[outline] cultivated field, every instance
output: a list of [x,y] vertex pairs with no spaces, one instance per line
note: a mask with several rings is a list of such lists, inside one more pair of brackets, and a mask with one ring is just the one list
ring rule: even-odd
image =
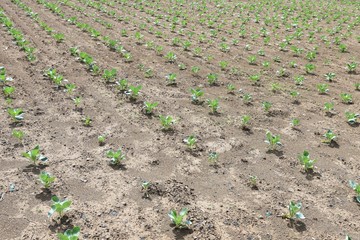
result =
[[1,91],[0,152],[0,239],[62,239],[99,239],[122,240],[128,239],[281,240],[329,240],[360,239],[360,45],[360,2],[348,0],[291,1],[284,0],[230,1],[221,0],[209,1],[49,0],[0,0],[0,79]]

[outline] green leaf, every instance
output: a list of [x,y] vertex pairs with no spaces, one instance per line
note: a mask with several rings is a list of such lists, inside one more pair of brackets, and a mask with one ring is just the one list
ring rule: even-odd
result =
[[295,218],[301,219],[305,219],[304,215],[300,212],[297,212],[295,216],[297,217]]

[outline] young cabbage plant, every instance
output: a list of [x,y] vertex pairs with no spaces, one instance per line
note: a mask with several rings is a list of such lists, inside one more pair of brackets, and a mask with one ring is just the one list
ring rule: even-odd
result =
[[265,102],[262,102],[262,106],[265,112],[269,112],[272,106],[272,103],[267,101],[263,101]]
[[154,109],[158,106],[159,103],[157,102],[153,102],[153,103],[145,101],[144,104],[144,106],[145,114],[149,115],[153,114]]
[[249,184],[252,189],[258,189],[258,185],[257,180],[258,180],[257,176],[253,175],[250,175],[249,178]]
[[116,80],[117,88],[120,92],[126,92],[128,90],[129,84],[127,79],[121,79],[117,81]]
[[332,82],[334,79],[336,75],[335,73],[330,72],[328,73],[327,73],[324,75],[327,81]]
[[349,104],[353,103],[352,96],[351,94],[347,93],[342,93],[341,92],[340,97],[343,103]]
[[34,165],[37,165],[38,161],[43,162],[41,163],[48,161],[48,158],[41,154],[40,151],[40,147],[38,144],[36,147],[31,150],[27,152],[22,153],[22,156],[26,158],[27,158],[32,161]]
[[110,83],[111,82],[116,78],[117,74],[117,70],[113,68],[113,69],[110,70],[106,69],[105,69],[102,77],[103,77],[106,83]]
[[214,114],[218,113],[219,106],[219,102],[218,99],[214,99],[214,100],[207,99],[208,106],[210,109],[212,114]]
[[83,125],[86,127],[90,127],[92,123],[92,121],[91,117],[87,116],[86,116],[81,120],[83,121]]
[[354,86],[356,91],[360,91],[360,83],[355,83]]
[[168,214],[172,222],[175,226],[175,228],[180,228],[178,229],[187,228],[191,225],[191,222],[185,218],[187,218],[187,215],[188,211],[186,208],[182,208],[180,212],[178,214],[175,210],[171,210]]
[[70,207],[72,203],[70,200],[65,199],[61,201],[58,197],[54,195],[51,199],[53,203],[51,206],[51,209],[48,213],[48,217],[51,217],[55,212],[58,213],[60,220],[64,215],[64,213],[70,210]]
[[98,139],[98,142],[100,146],[101,146],[105,145],[106,137],[105,135],[99,135],[97,139]]
[[336,137],[337,139],[336,135],[332,132],[333,131],[329,129],[323,136],[324,138],[325,136],[325,139],[321,141],[324,143],[330,144],[335,141]]
[[298,158],[300,162],[300,163],[304,168],[304,169],[306,172],[313,171],[314,167],[314,164],[317,160],[310,159],[310,155],[308,151],[306,150],[301,154],[303,155],[299,155]]
[[291,201],[288,207],[289,213],[283,215],[283,218],[286,218],[291,220],[298,219],[305,219],[304,215],[300,212],[302,206],[301,202],[294,203],[296,202],[292,201]]
[[360,114],[355,113],[351,112],[345,112],[345,114],[347,121],[350,125],[353,125],[358,123],[358,118],[360,118]]
[[326,102],[324,105],[324,111],[327,113],[331,113],[332,110],[334,110],[334,103],[330,102]]
[[355,191],[356,195],[356,197],[355,197],[358,203],[360,203],[360,184],[357,183],[351,180],[349,182],[350,187]]
[[3,88],[3,92],[6,98],[10,98],[13,93],[14,93],[15,89],[15,87],[11,86],[4,86]]
[[14,129],[12,132],[12,136],[18,139],[20,143],[22,143],[24,136],[25,135],[23,131]]
[[174,85],[178,84],[176,82],[177,75],[175,73],[171,73],[166,76],[167,84],[168,85]]
[[202,97],[204,95],[204,91],[199,88],[193,89],[194,88],[190,89],[190,91],[192,95],[191,94],[192,103],[197,104],[201,104],[202,100],[201,102],[200,97]]
[[243,96],[243,102],[248,105],[251,104],[252,100],[252,95],[248,93],[245,93]]
[[171,116],[167,116],[159,115],[161,126],[162,124],[162,129],[165,131],[167,131],[171,129],[173,124],[177,123],[176,122],[176,120]]
[[48,189],[49,187],[50,189],[50,185],[54,182],[56,178],[53,176],[52,176],[48,173],[44,171],[42,171],[39,176],[39,181],[43,184],[44,188]]
[[251,117],[249,115],[243,115],[241,118],[241,128],[244,130],[250,129],[249,128]]
[[24,119],[24,113],[22,109],[20,108],[8,108],[8,110],[7,110],[9,115],[10,115],[14,122],[20,121]]
[[350,62],[352,63],[348,63],[347,66],[348,73],[355,73],[356,71],[356,67],[357,69],[358,64],[354,62]]
[[282,145],[280,141],[280,135],[274,135],[269,131],[267,131],[266,134],[266,138],[265,142],[269,144],[269,150],[272,151],[276,150],[279,146],[283,146]]
[[131,101],[136,101],[139,96],[140,91],[142,88],[142,86],[140,85],[136,86],[130,85],[128,91],[126,91],[126,93],[129,97]]
[[152,185],[153,184],[149,181],[143,181],[141,185],[142,189],[140,190],[144,193],[144,197],[146,198],[149,198],[150,196],[150,189]]
[[75,89],[76,89],[76,85],[72,83],[67,83],[69,84],[65,84],[65,92],[69,93],[67,94],[72,94]]
[[217,164],[218,158],[219,158],[219,154],[218,153],[214,151],[210,151],[208,155],[208,161],[212,164]]
[[193,149],[196,148],[197,137],[196,139],[195,135],[191,135],[189,136],[183,140],[189,148],[189,149]]
[[59,239],[60,240],[78,240],[80,232],[80,227],[76,226],[75,225],[72,229],[68,229],[63,233],[58,233],[57,235]]
[[214,73],[211,73],[207,75],[207,77],[209,85],[210,85],[212,86],[217,84],[218,80],[218,75]]
[[75,97],[74,99],[73,97],[73,101],[74,103],[76,108],[78,108],[81,102],[81,97]]
[[229,94],[234,94],[234,93],[236,89],[234,85],[230,83],[228,85],[227,83],[227,87],[226,85]]
[[293,118],[291,121],[291,125],[294,129],[295,128],[300,125],[300,120],[297,118]]
[[121,148],[120,148],[116,151],[110,150],[106,152],[106,155],[109,159],[110,157],[110,164],[116,166],[116,165],[120,165],[121,164],[124,159],[125,161],[125,153],[124,155]]
[[318,89],[319,94],[324,94],[328,93],[329,89],[328,88],[328,84],[318,84],[317,87],[317,91]]

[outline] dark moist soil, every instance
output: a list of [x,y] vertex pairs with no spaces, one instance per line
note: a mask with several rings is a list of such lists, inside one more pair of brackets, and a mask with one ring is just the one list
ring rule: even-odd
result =
[[[66,5],[59,5],[67,17],[76,16],[79,21],[89,24],[106,36],[116,39],[133,54],[133,61],[127,64],[119,54],[35,1],[23,0],[45,22],[57,32],[65,33],[65,41],[59,44],[19,7],[9,0],[0,3],[6,14],[36,48],[37,61],[30,63],[16,45],[4,27],[0,27],[0,64],[14,80],[11,85],[17,88],[11,105],[1,100],[0,143],[0,231],[1,239],[56,239],[56,234],[74,226],[81,226],[80,239],[240,239],[248,240],[303,239],[345,239],[346,233],[354,239],[360,239],[360,206],[354,199],[355,193],[348,185],[349,180],[359,181],[360,164],[358,157],[360,152],[359,127],[347,124],[344,111],[360,112],[360,97],[353,84],[360,81],[359,70],[354,74],[347,73],[345,64],[351,61],[359,62],[359,44],[354,37],[360,35],[359,27],[355,26],[352,37],[342,41],[348,48],[347,53],[340,53],[336,44],[326,46],[317,34],[314,43],[308,43],[307,30],[301,40],[292,40],[293,44],[306,50],[300,57],[295,57],[291,51],[281,52],[277,44],[289,34],[282,25],[277,31],[278,41],[272,31],[270,45],[264,46],[262,37],[251,39],[251,32],[258,33],[263,23],[246,22],[247,35],[244,39],[238,38],[238,29],[230,36],[231,24],[225,25],[213,43],[198,43],[197,38],[203,31],[209,37],[210,28],[200,25],[198,17],[188,5],[180,8],[191,16],[185,33],[194,27],[191,50],[198,46],[202,48],[202,57],[195,57],[192,52],[172,45],[172,38],[190,39],[186,36],[171,32],[166,19],[161,19],[161,27],[146,22],[146,18],[156,20],[146,12],[116,1],[106,8],[115,11],[117,16],[129,17],[129,23],[122,22],[79,1],[72,0],[73,5],[84,8],[86,15]],[[117,91],[114,83],[106,84],[100,76],[94,76],[68,50],[75,46],[91,55],[102,69],[117,68],[119,78],[125,78],[133,85],[142,85],[141,95],[135,103]],[[72,95],[56,88],[43,72],[51,66],[77,87]],[[53,195],[73,201],[71,210],[61,219],[47,217]],[[219,114],[210,114],[206,102],[199,105],[192,104],[189,90],[200,86],[205,92],[203,99],[219,99]],[[190,229],[175,229],[166,213],[173,209],[179,210],[184,207],[189,208],[188,218],[192,223]],[[281,218],[291,200],[302,202],[305,220],[291,222]],[[42,153],[50,159],[45,166],[34,166],[20,154],[31,149],[40,144]],[[306,149],[317,162],[313,173],[305,173],[296,157]],[[174,64],[168,63],[164,57],[146,48],[144,43],[149,41],[164,47],[164,54],[173,51],[178,56]],[[123,148],[127,158],[120,167],[111,167],[105,152]],[[283,147],[276,151],[268,151],[264,136],[267,130],[280,135]],[[313,62],[317,67],[314,75],[305,74],[304,66],[308,61],[305,56],[315,45],[319,45],[317,57]],[[7,115],[7,107],[23,108],[26,119],[15,126]],[[329,72],[336,73],[335,81],[328,83],[330,91],[327,95],[318,95],[316,84],[325,83],[323,75]],[[57,177],[50,190],[43,189],[37,175],[44,170]],[[162,131],[158,115],[172,115],[176,120],[172,131]],[[160,102],[154,114],[147,117],[142,109],[144,101]],[[322,143],[323,135],[329,128],[337,135],[336,143],[330,145]],[[195,150],[189,150],[182,140],[193,133],[199,141]],[[138,27],[142,22],[163,33],[162,39]],[[219,85],[210,87],[205,76],[213,72],[219,74]],[[354,105],[342,104],[339,94],[344,92],[352,93]],[[13,129],[25,131],[25,137],[22,145],[10,135]],[[219,50],[222,35],[228,39],[231,51],[225,54]],[[324,102],[335,102],[334,114],[330,116],[323,113]],[[166,86],[166,76],[170,73],[177,73],[177,86]],[[248,75],[261,72],[260,86],[255,86],[249,81]],[[251,115],[251,125],[247,128],[241,128],[241,115]],[[220,155],[216,165],[209,163],[208,154],[211,150]],[[295,86],[293,78],[298,75],[305,75],[304,86]],[[142,181],[150,181],[152,185],[147,196],[141,190]],[[296,105],[289,95],[290,90],[300,91],[300,96]],[[261,105],[264,100],[273,103],[270,113],[265,113]],[[245,104],[242,99],[244,93],[252,93],[253,104]],[[109,30],[93,19],[97,17],[114,25]],[[143,66],[154,70],[153,78],[145,78]],[[217,64],[222,60],[228,61],[230,66],[222,72]],[[139,30],[144,36],[143,42],[137,45],[134,36]],[[325,29],[332,29],[337,22],[327,24],[323,21],[317,24]],[[249,176],[258,176],[257,187],[252,187],[249,183]],[[285,67],[288,77],[276,77],[276,71]],[[82,96],[81,105],[76,109],[71,98]],[[279,83],[282,87],[277,93],[270,90],[271,83]],[[257,65],[249,65],[247,58],[251,55],[257,56]],[[88,116],[93,120],[90,127],[83,126],[82,119]],[[226,87],[231,82],[236,88],[235,94],[228,94]],[[162,2],[157,14],[166,14],[167,3]],[[106,143],[100,146],[97,140],[98,135],[106,135]],[[300,126],[293,128],[290,124],[292,118],[300,119]],[[191,71],[191,66],[199,66],[201,70],[196,77]],[[231,66],[240,70],[238,76],[230,73]],[[266,60],[271,62],[267,70],[260,64]],[[231,45],[230,39],[240,39],[238,46]],[[233,17],[229,14],[221,17],[230,23]],[[296,61],[298,68],[289,68],[290,61]],[[266,56],[258,56],[258,49],[264,49]],[[127,29],[128,37],[121,36],[121,29]],[[187,66],[186,70],[178,70],[180,62]],[[209,11],[213,12],[218,8],[209,3]],[[250,51],[243,50],[247,43],[252,47]],[[209,54],[215,58],[210,62],[205,59]],[[280,63],[273,61],[274,56],[282,58]],[[348,11],[352,7],[338,5]]]

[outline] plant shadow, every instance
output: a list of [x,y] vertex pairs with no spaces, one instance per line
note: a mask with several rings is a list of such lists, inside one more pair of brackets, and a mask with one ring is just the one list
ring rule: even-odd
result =
[[42,191],[43,189],[43,191],[35,195],[36,200],[37,199],[40,199],[42,201],[47,201],[51,200],[52,195],[53,195],[50,189],[43,188]]
[[114,170],[123,170],[123,171],[127,170],[127,168],[125,164],[118,164],[114,165],[108,165]]
[[269,150],[266,151],[266,153],[270,154],[274,154],[278,157],[282,157],[284,154],[285,153],[281,150],[274,149],[274,150],[269,149]]
[[297,220],[290,219],[290,220],[287,226],[290,228],[292,228],[299,232],[303,232],[307,230],[307,228],[306,224],[301,221]]
[[[193,230],[188,228],[179,229],[175,228],[174,228],[172,232],[174,233],[175,237],[176,240],[184,240],[186,236],[193,233]],[[172,224],[169,225],[172,227],[174,227],[174,225]]]
[[331,141],[329,145],[331,148],[337,148],[337,149],[341,146],[335,141]]
[[53,219],[52,221],[52,225],[51,223],[48,228],[49,228],[51,232],[56,233],[60,232],[61,233],[67,230],[67,229],[71,229],[75,226],[72,224],[72,220],[69,217],[65,216],[63,216],[60,220],[59,222]]
[[46,165],[39,165],[29,164],[31,165],[27,165],[22,171],[23,172],[32,172],[32,173],[37,175],[40,174],[41,170],[45,169],[48,166]]
[[315,177],[319,179],[323,176],[318,172],[313,171],[313,169],[311,169],[305,172],[302,173],[305,175],[306,175],[306,179],[310,181],[314,180]]

